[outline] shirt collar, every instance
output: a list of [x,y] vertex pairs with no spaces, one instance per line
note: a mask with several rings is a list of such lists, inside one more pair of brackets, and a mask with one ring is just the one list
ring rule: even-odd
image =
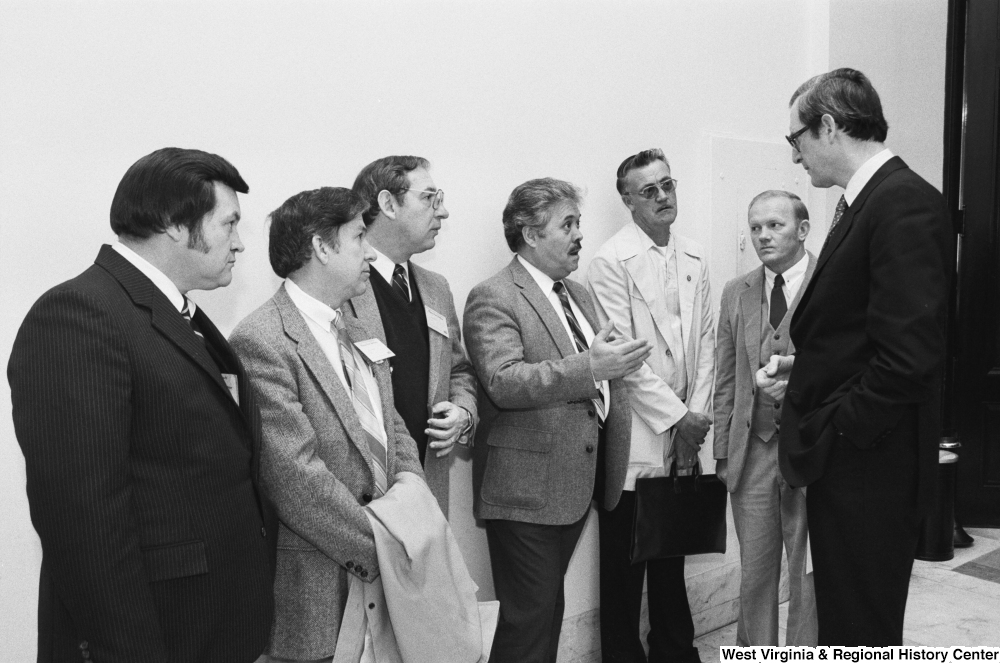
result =
[[658,246],[639,225],[633,221],[638,234],[639,242],[644,252],[648,252],[651,249],[655,250],[666,257],[668,257],[675,252],[674,234],[672,232],[669,236],[667,246],[662,247]]
[[[808,252],[805,252],[803,256],[792,266],[783,273],[783,279],[786,284],[794,281],[801,276],[803,276],[808,266]],[[776,273],[768,267],[764,266],[765,274],[768,284],[773,287],[774,278]]]
[[555,281],[550,277],[519,255],[516,257],[536,282],[542,291],[546,296],[552,291]]
[[889,160],[893,157],[892,153],[887,147],[872,157],[861,166],[854,174],[849,181],[843,195],[848,205],[851,205],[874,174]]
[[[393,272],[397,264],[382,253],[373,247],[377,259],[371,264],[384,279],[388,283],[392,283]],[[401,264],[408,283],[409,281],[409,267],[408,261]]]
[[286,278],[284,284],[285,290],[296,306],[302,313],[328,332],[332,332],[331,326],[333,322],[340,314],[339,309],[334,309],[313,297],[300,288],[294,281]]
[[[182,294],[172,280],[156,267],[120,241],[113,244],[112,248],[116,251],[149,279],[157,288],[161,290],[178,312],[182,311],[186,297]],[[193,316],[197,308],[193,301],[188,300],[190,316]]]

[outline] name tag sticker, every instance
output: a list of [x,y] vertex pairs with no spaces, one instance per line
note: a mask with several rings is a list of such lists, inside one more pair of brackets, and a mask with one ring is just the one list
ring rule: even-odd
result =
[[395,353],[390,350],[386,345],[379,340],[374,338],[353,343],[355,347],[362,352],[369,361],[376,363],[395,356]]
[[235,374],[221,373],[222,377],[232,396],[237,405],[239,405],[239,396],[238,379]]
[[444,337],[449,338],[449,332],[446,318],[442,314],[431,308],[425,305],[425,310],[428,327],[433,330],[443,335]]

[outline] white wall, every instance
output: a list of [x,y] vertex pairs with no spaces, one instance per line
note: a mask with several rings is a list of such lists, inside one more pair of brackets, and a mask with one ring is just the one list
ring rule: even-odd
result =
[[[239,259],[232,287],[195,296],[225,333],[271,294],[279,282],[267,266],[264,217],[299,190],[325,185],[349,186],[360,166],[389,153],[413,153],[429,158],[451,214],[435,249],[417,260],[449,277],[460,311],[470,288],[508,262],[499,216],[511,188],[530,177],[555,176],[585,186],[583,271],[596,248],[628,219],[612,184],[617,163],[637,150],[658,145],[667,152],[680,183],[678,231],[712,246],[710,135],[780,143],[788,128],[787,97],[809,75],[849,61],[871,70],[893,126],[890,142],[907,158],[913,145],[919,172],[939,180],[945,0],[877,3],[874,22],[859,28],[847,16],[868,2],[737,1],[413,2],[60,2],[4,0],[0,5],[0,311],[0,358],[6,359],[21,319],[43,290],[82,271],[111,237],[106,213],[119,178],[136,158],[165,145],[196,147],[221,154],[236,164],[252,189],[242,200],[246,251]],[[27,661],[34,653],[37,572],[42,552],[28,518],[23,462],[11,427],[9,389],[3,379],[0,397],[0,518],[6,527],[0,545],[0,660]],[[453,520],[483,593],[491,593],[484,539],[468,515],[468,460],[460,456],[454,469]],[[596,536],[590,527],[570,569],[567,616],[596,607]],[[735,273],[712,275],[716,301],[724,281]],[[913,73],[914,60],[927,66]]]

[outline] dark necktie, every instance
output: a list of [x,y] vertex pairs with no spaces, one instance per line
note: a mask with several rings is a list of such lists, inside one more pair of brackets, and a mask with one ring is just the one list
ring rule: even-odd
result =
[[833,219],[830,226],[822,248],[821,249],[821,254],[829,242],[834,230],[848,207],[845,196],[842,195],[838,202]]
[[406,273],[402,266],[397,264],[393,270],[392,281],[392,289],[403,298],[406,303],[410,301],[409,287],[407,281]]
[[[579,353],[587,351],[589,347],[578,321],[572,310],[567,292],[564,285],[560,280],[553,284],[553,289],[560,301],[568,323],[572,332],[573,339]],[[607,417],[604,408],[603,392],[601,398],[592,399],[602,422]]]
[[770,299],[769,314],[769,319],[772,329],[777,330],[787,311],[787,305],[783,290],[784,279],[781,274],[776,274],[774,280]]

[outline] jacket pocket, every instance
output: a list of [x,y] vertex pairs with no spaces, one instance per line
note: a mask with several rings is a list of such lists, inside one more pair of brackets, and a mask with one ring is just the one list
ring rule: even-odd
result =
[[208,567],[204,542],[199,540],[143,548],[142,552],[148,579],[152,582],[186,577],[208,573]]
[[498,506],[534,510],[543,508],[547,504],[546,490],[551,452],[554,443],[552,433],[541,430],[502,425],[493,427],[487,441],[489,449],[482,489],[483,502]]

